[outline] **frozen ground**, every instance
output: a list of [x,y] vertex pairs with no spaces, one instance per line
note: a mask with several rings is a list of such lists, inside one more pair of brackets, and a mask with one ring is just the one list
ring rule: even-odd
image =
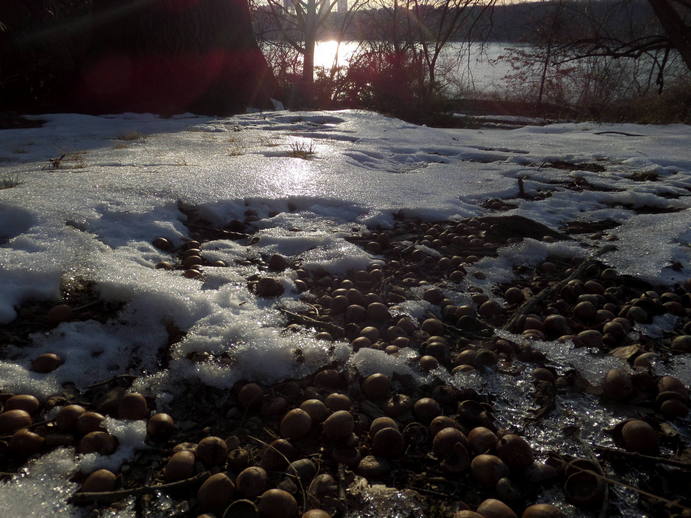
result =
[[[338,272],[362,266],[376,258],[342,239],[354,226],[390,226],[397,212],[429,219],[461,218],[492,213],[483,202],[500,198],[515,206],[504,213],[523,215],[559,231],[570,225],[609,222],[601,241],[584,232],[570,243],[526,243],[476,265],[491,281],[506,280],[516,262],[536,262],[550,253],[587,256],[607,244],[616,248],[602,257],[621,272],[668,285],[691,277],[691,127],[682,125],[657,126],[577,124],[554,124],[514,129],[450,130],[421,127],[364,111],[337,112],[273,112],[216,119],[186,115],[168,119],[130,114],[103,117],[64,114],[40,116],[48,122],[39,129],[0,130],[0,241],[0,325],[14,321],[17,306],[28,300],[57,300],[62,286],[78,279],[94,281],[102,299],[126,304],[116,318],[105,323],[90,321],[64,323],[48,334],[35,334],[31,347],[18,348],[6,343],[0,367],[0,391],[27,392],[43,397],[59,391],[65,381],[84,387],[120,373],[136,375],[135,388],[156,394],[163,410],[180,379],[198,379],[217,388],[231,387],[238,379],[256,379],[264,383],[310,373],[328,360],[325,344],[308,336],[287,337],[278,333],[285,320],[273,302],[258,300],[245,286],[255,267],[234,265],[234,260],[278,252]],[[205,245],[207,257],[231,263],[231,268],[206,268],[206,281],[183,278],[179,272],[153,268],[167,256],[149,243],[159,235],[180,243],[188,234],[180,203],[196,206],[204,217],[219,225],[242,217],[247,210],[256,211],[259,241],[250,249],[233,241],[219,240]],[[73,455],[58,450],[1,487],[0,511],[20,509],[9,502],[22,498],[20,515],[79,515],[76,509],[66,504],[66,476],[78,466]],[[166,370],[157,371],[156,352],[167,341],[166,322],[189,331]],[[58,352],[66,362],[49,375],[29,371],[31,359],[44,351]],[[383,371],[401,368],[384,355],[357,354],[350,359],[358,368]],[[612,366],[563,351],[559,359],[596,377]],[[195,364],[186,359],[190,353],[205,351],[217,354],[232,348],[237,364]],[[143,444],[140,433],[121,429],[129,454]],[[691,382],[688,358],[680,357],[671,369],[687,383]],[[284,307],[298,298],[290,274],[285,275]],[[291,358],[298,339],[307,359],[298,369]],[[333,354],[347,362],[349,348],[341,343]],[[135,351],[139,361],[135,369],[129,362]],[[98,459],[80,459],[93,468]],[[29,505],[21,495],[34,494]]]

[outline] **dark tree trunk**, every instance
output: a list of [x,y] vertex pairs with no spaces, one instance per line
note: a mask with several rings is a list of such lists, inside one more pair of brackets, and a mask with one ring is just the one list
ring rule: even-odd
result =
[[648,0],[656,16],[660,22],[668,37],[672,46],[678,50],[688,69],[691,71],[691,26],[685,24],[684,20],[678,12],[672,5],[670,0]]
[[247,106],[268,107],[275,81],[253,35],[247,0],[94,0],[91,47],[82,67],[74,100],[80,111],[100,113],[130,111],[170,114],[188,111],[209,114],[228,114],[243,111]]

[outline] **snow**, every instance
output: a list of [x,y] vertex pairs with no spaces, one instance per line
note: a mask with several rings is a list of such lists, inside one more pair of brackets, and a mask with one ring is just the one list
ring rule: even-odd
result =
[[[287,291],[276,300],[260,300],[248,290],[246,278],[259,271],[252,264],[236,265],[234,261],[279,253],[334,274],[365,267],[377,258],[343,239],[352,229],[372,225],[390,227],[397,213],[426,219],[461,218],[491,214],[481,203],[490,198],[509,199],[517,207],[506,212],[531,218],[557,231],[568,222],[614,221],[618,225],[606,232],[614,241],[598,242],[585,236],[578,241],[548,243],[531,240],[500,250],[498,258],[484,258],[468,270],[486,272],[486,281],[473,281],[489,294],[494,283],[510,280],[515,264],[535,264],[548,255],[588,256],[607,243],[617,248],[602,258],[621,272],[668,285],[691,277],[691,127],[682,125],[646,126],[627,124],[562,123],[503,130],[434,129],[363,111],[333,112],[263,112],[218,119],[187,114],[166,119],[144,114],[97,116],[62,114],[36,116],[47,121],[43,128],[0,130],[0,178],[17,178],[20,184],[0,191],[0,324],[11,323],[23,301],[57,301],[62,284],[78,278],[93,281],[102,299],[125,304],[107,323],[90,321],[63,323],[50,332],[35,334],[29,347],[8,343],[10,354],[0,362],[0,390],[27,392],[43,397],[60,391],[63,382],[73,382],[80,389],[123,372],[137,376],[133,389],[157,395],[160,410],[186,380],[226,389],[242,378],[267,382],[306,375],[328,362],[348,363],[365,375],[376,372],[409,374],[422,379],[407,363],[408,350],[393,356],[365,348],[352,355],[346,344],[319,341],[308,335],[281,333],[285,319],[278,306],[297,302],[293,272],[277,274]],[[108,422],[122,446],[110,460],[93,455],[76,462],[70,450],[57,450],[33,462],[25,472],[0,485],[3,516],[32,499],[37,507],[32,515],[79,516],[65,500],[75,485],[64,480],[78,467],[118,466],[143,445],[144,425]],[[235,240],[205,242],[203,254],[210,259],[228,261],[230,268],[208,268],[204,283],[153,266],[168,257],[149,243],[162,235],[179,244],[188,234],[178,202],[196,206],[205,218],[220,225],[242,217],[247,209],[257,212],[258,242],[250,248]],[[588,353],[565,344],[560,349],[546,348],[555,360],[585,370],[592,382],[617,360],[589,364]],[[31,359],[45,351],[58,352],[66,362],[46,376],[28,371]],[[168,340],[166,328],[171,323],[188,334],[174,346],[168,368],[159,370],[156,353]],[[194,363],[187,357],[196,351],[232,358],[232,366],[220,362]],[[307,159],[292,156],[291,145],[312,146],[315,154]],[[403,303],[400,310],[417,316],[428,311],[424,303]],[[670,371],[688,374],[688,357],[678,357]],[[476,386],[478,374],[456,376],[456,382]],[[518,179],[523,177],[526,193],[537,198],[518,198]],[[591,163],[606,169],[596,174],[583,169]],[[643,173],[656,176],[654,182],[635,179]],[[295,349],[303,351],[304,362],[295,362]],[[591,184],[586,190],[573,190],[580,181]],[[572,168],[552,167],[556,161],[571,163]]]

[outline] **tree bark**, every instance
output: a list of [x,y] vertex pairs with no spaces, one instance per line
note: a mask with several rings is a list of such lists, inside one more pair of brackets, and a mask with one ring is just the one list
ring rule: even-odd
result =
[[660,22],[672,46],[677,49],[689,70],[691,70],[691,26],[686,25],[683,19],[676,9],[671,4],[670,0],[648,0],[656,16]]

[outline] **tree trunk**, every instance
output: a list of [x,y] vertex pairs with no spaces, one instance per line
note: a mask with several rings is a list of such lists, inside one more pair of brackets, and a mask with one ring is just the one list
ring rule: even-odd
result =
[[656,16],[660,22],[668,37],[672,46],[678,50],[688,69],[691,71],[691,27],[687,26],[680,15],[671,4],[669,0],[648,0]]
[[304,107],[312,107],[314,104],[314,56],[315,52],[317,21],[316,0],[308,0],[306,13],[305,28],[305,50],[303,58],[302,92]]

